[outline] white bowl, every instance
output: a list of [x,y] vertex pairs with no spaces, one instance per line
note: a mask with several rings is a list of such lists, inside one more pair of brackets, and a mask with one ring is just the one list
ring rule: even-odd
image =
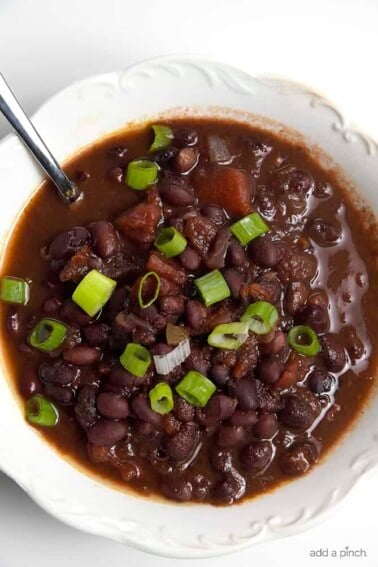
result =
[[[265,495],[232,507],[218,508],[206,505],[175,505],[118,491],[81,472],[52,449],[41,436],[25,423],[20,406],[5,378],[6,370],[3,359],[0,381],[0,468],[8,474],[40,505],[55,516],[75,527],[129,544],[143,550],[168,556],[192,558],[218,555],[241,549],[256,543],[297,533],[318,521],[334,508],[365,473],[378,464],[378,443],[376,415],[378,400],[374,395],[364,414],[331,454],[308,475]],[[48,101],[34,116],[34,123],[61,162],[89,143],[131,121],[140,120],[176,107],[189,113],[229,116],[278,129],[278,125],[244,113],[267,116],[301,132],[313,143],[318,144],[339,163],[376,211],[378,207],[376,180],[378,161],[378,146],[361,133],[349,129],[346,121],[328,101],[299,85],[285,81],[250,76],[229,66],[198,57],[180,56],[151,60],[124,71],[92,77],[69,87]],[[41,173],[16,137],[10,135],[0,145],[0,185],[2,189],[3,205],[0,209],[0,230],[5,238],[18,212],[41,181]]]

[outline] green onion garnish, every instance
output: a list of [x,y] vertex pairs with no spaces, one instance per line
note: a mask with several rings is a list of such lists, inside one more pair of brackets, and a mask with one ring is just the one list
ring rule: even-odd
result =
[[207,341],[209,345],[217,348],[221,348],[229,350],[236,350],[244,343],[248,336],[249,332],[249,322],[237,322],[235,323],[221,324],[215,327],[208,337]]
[[262,218],[259,213],[255,212],[248,215],[231,225],[230,229],[232,233],[239,241],[244,247],[246,245],[254,239],[269,231],[269,227]]
[[72,296],[73,301],[89,315],[92,317],[98,313],[110,298],[117,284],[116,281],[108,277],[93,269],[83,278],[76,288]]
[[126,176],[126,184],[133,189],[138,190],[144,190],[157,181],[158,167],[154,162],[147,160],[140,159],[132,161],[128,164]]
[[[148,272],[141,278],[138,289],[138,300],[139,306],[143,309],[147,308],[155,302],[159,295],[161,282],[159,275],[153,271]],[[156,282],[155,290],[153,296],[149,301],[145,303],[143,299],[143,291],[147,281],[150,278],[154,278]]]
[[231,293],[227,283],[222,274],[219,270],[214,270],[196,279],[195,278],[194,282],[206,306],[210,306],[231,296]]
[[138,377],[143,377],[147,371],[151,363],[151,356],[149,352],[146,348],[139,344],[135,343],[128,343],[124,351],[119,359],[123,367],[132,374]]
[[297,352],[306,356],[315,356],[320,350],[320,343],[318,338],[316,334],[311,327],[302,325],[298,325],[291,328],[288,334],[288,341],[290,346]]
[[59,414],[57,408],[47,399],[40,395],[35,395],[27,401],[25,406],[26,412],[26,419],[31,423],[37,425],[48,427],[54,427],[57,423],[59,419]]
[[57,350],[62,345],[67,334],[67,326],[61,322],[53,319],[45,318],[40,320],[31,332],[28,338],[28,341],[31,346],[41,351],[50,352]]
[[174,405],[172,390],[168,384],[163,382],[157,384],[154,388],[150,390],[149,395],[151,409],[155,412],[162,415],[169,413],[173,409]]
[[0,299],[5,302],[9,303],[20,304],[24,305],[28,302],[30,293],[29,286],[27,282],[21,278],[17,278],[9,276],[5,276],[1,282]]
[[216,386],[208,379],[199,372],[191,370],[183,378],[176,387],[176,392],[189,403],[198,407],[204,407],[216,390]]
[[155,245],[158,250],[168,258],[176,256],[182,253],[185,249],[187,245],[187,241],[178,230],[173,227],[169,227],[162,230],[158,235],[155,241]]
[[151,125],[154,133],[154,140],[148,151],[153,152],[167,148],[170,144],[173,137],[172,129],[168,126],[162,125]]
[[250,304],[245,311],[240,319],[241,321],[249,323],[249,327],[251,331],[258,335],[263,335],[269,333],[277,322],[279,317],[278,312],[274,305],[264,301],[257,301],[257,302]]

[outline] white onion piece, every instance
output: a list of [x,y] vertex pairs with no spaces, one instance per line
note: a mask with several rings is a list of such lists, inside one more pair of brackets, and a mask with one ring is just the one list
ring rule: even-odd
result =
[[175,368],[186,360],[190,354],[191,351],[190,346],[190,340],[186,339],[178,344],[178,346],[170,352],[166,354],[162,355],[154,355],[153,358],[156,370],[158,374],[163,375],[167,375]]
[[225,140],[216,135],[209,135],[208,138],[208,143],[210,159],[211,162],[223,165],[231,164],[233,157],[229,149]]

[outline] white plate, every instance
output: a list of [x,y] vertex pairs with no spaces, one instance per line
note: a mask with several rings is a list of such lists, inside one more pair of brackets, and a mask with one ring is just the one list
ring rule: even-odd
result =
[[[206,505],[178,505],[150,500],[117,491],[85,475],[53,451],[34,430],[28,427],[5,379],[0,382],[0,467],[25,489],[27,493],[44,508],[62,520],[78,528],[132,545],[140,549],[168,556],[194,558],[228,553],[259,542],[299,532],[317,522],[333,509],[364,474],[378,463],[378,439],[376,422],[377,396],[353,429],[329,456],[312,473],[262,497],[228,508],[216,508]],[[378,161],[378,146],[363,134],[349,129],[346,121],[328,101],[298,85],[286,81],[250,76],[226,65],[193,56],[179,56],[151,60],[124,71],[93,77],[73,85],[52,98],[35,115],[34,122],[59,160],[63,161],[83,146],[131,121],[144,119],[177,107],[188,113],[228,116],[277,129],[277,124],[246,114],[263,115],[297,130],[307,137],[309,143],[318,144],[342,166],[374,208],[378,210],[378,195],[375,190]],[[0,144],[0,185],[7,196],[7,207],[0,208],[0,230],[4,238],[14,223],[13,219],[41,180],[41,173],[17,139],[11,135]]]

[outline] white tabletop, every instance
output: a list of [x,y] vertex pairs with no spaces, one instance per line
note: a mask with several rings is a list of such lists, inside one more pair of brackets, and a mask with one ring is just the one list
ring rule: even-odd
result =
[[[313,2],[297,0],[149,0],[130,2],[123,0],[0,0],[0,71],[5,75],[28,112],[32,112],[49,96],[76,79],[93,74],[122,68],[148,57],[171,53],[200,53],[209,55],[252,72],[273,74],[291,77],[324,93],[338,104],[346,117],[378,139],[377,85],[378,21],[378,0],[317,0]],[[143,567],[159,567],[176,565],[180,562],[153,557],[120,545],[76,531],[51,518],[34,504],[14,483],[0,474],[0,567],[90,567],[135,567],[143,562]],[[185,562],[189,567],[228,566],[235,561],[241,567],[253,565],[273,567],[285,565],[307,567],[314,565],[360,565],[374,567],[378,565],[376,497],[378,473],[360,484],[336,513],[321,525],[301,535],[251,549],[230,557]],[[9,131],[6,124],[0,119],[0,137]],[[362,550],[362,558],[353,557],[352,551]],[[315,550],[319,557],[311,557]]]

